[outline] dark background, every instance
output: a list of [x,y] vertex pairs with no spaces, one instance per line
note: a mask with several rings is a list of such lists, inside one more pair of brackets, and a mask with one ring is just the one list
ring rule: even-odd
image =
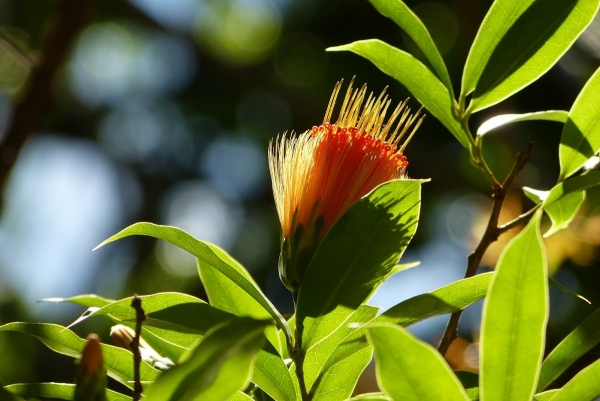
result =
[[[91,249],[116,231],[139,220],[179,226],[199,238],[220,245],[245,265],[277,306],[288,313],[292,308],[290,293],[279,283],[277,268],[279,225],[271,194],[266,155],[269,140],[286,131],[301,132],[321,122],[335,81],[357,75],[357,84],[367,83],[376,94],[388,84],[391,97],[399,102],[410,93],[365,60],[351,53],[325,53],[327,47],[376,37],[421,57],[417,48],[390,20],[378,14],[366,0],[231,0],[31,1],[1,0],[0,5],[0,157],[3,192],[0,225],[0,324],[14,321],[47,322],[68,325],[84,311],[72,305],[35,302],[39,299],[93,293],[112,298],[174,290],[204,297],[192,257],[167,244],[144,238],[128,238],[91,253]],[[469,164],[466,152],[435,118],[428,116],[406,151],[410,178],[432,178],[423,188],[421,224],[402,262],[422,261],[420,265],[389,280],[370,303],[386,308],[412,296],[441,286],[463,277],[467,255],[476,245],[490,209],[490,188],[484,176]],[[592,300],[592,307],[569,295],[552,290],[548,342],[549,350],[600,302],[600,210],[598,189],[591,191],[572,227],[547,238],[549,266],[556,280]],[[472,131],[493,115],[556,109],[567,110],[600,61],[600,19],[596,20],[558,64],[539,80],[515,96],[472,117]],[[551,122],[526,122],[500,129],[484,141],[489,163],[499,177],[509,172],[515,154],[530,138],[535,142],[533,158],[518,178],[518,185],[548,190],[558,177],[558,145],[562,126]],[[429,28],[444,57],[457,93],[462,69],[478,27],[491,1],[456,0],[452,1],[406,1]],[[0,383],[41,381],[72,382],[75,367],[73,359],[52,353],[34,338],[14,333],[0,333]],[[459,349],[454,362],[465,368],[477,339],[481,306],[481,302],[466,310],[460,328],[467,354]],[[413,332],[432,343],[437,343],[447,316],[415,325]],[[508,221],[533,205],[517,190],[510,194],[501,221]],[[109,324],[99,317],[72,328],[82,337],[92,330],[108,341]],[[499,251],[514,233],[508,233],[486,254],[485,266],[494,266]],[[596,350],[582,358],[579,368],[600,356]],[[410,108],[420,107],[413,99]]]

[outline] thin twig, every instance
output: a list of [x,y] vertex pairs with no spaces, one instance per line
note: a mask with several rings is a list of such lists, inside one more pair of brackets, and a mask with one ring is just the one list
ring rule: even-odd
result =
[[517,226],[528,222],[529,220],[541,206],[541,202],[540,204],[536,205],[532,208],[526,212],[522,214],[513,220],[498,227],[499,234],[502,234],[507,231]]
[[135,336],[132,343],[134,362],[134,388],[133,401],[140,401],[143,390],[141,382],[140,374],[141,356],[139,347],[142,324],[146,319],[145,313],[142,307],[142,300],[135,293],[131,305],[136,310],[136,321]]
[[80,1],[64,0],[45,42],[42,52],[42,56],[32,70],[28,81],[23,92],[19,93],[14,100],[14,111],[12,122],[0,147],[0,191],[4,186],[8,175],[23,145],[43,117],[45,111],[52,103],[51,82],[56,72],[62,64],[75,37],[86,24],[91,14],[94,2],[93,0]]
[[[530,212],[525,213],[526,216],[520,220],[523,215],[504,226],[498,228],[498,220],[506,195],[520,172],[527,163],[531,156],[533,143],[530,141],[524,149],[516,155],[514,166],[503,184],[493,184],[493,202],[492,211],[485,231],[476,249],[468,256],[466,273],[464,277],[467,278],[474,276],[488,247],[504,232],[530,217]],[[458,335],[457,329],[462,310],[459,310],[451,315],[450,319],[438,347],[438,351],[443,355],[445,355],[450,345]]]

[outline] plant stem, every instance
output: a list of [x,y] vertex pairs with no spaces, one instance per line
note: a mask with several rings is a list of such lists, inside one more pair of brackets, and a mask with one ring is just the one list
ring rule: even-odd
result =
[[[474,276],[488,247],[497,240],[500,235],[509,229],[529,219],[537,207],[520,216],[516,219],[500,227],[498,225],[498,220],[506,195],[520,172],[527,163],[531,156],[533,143],[530,141],[522,151],[517,154],[513,167],[503,184],[496,183],[492,186],[493,190],[492,196],[493,200],[492,211],[485,231],[476,249],[468,256],[467,263],[467,267],[464,278],[468,278]],[[450,345],[458,335],[457,329],[462,310],[459,310],[451,315],[450,319],[438,347],[438,351],[443,355],[445,355]]]
[[[296,368],[295,370],[301,394],[302,401],[309,401],[312,399],[312,395],[308,391],[304,377],[303,365],[305,356],[305,352],[302,348],[302,322],[297,321],[294,331],[294,344],[288,343],[288,351],[294,363]],[[294,306],[294,312],[297,312],[298,294],[295,290],[292,294]]]
[[134,388],[133,401],[140,401],[143,390],[141,382],[140,373],[141,357],[139,347],[142,324],[146,317],[145,313],[142,307],[142,300],[135,293],[131,305],[136,310],[136,321],[135,336],[132,343],[132,347],[134,360]]

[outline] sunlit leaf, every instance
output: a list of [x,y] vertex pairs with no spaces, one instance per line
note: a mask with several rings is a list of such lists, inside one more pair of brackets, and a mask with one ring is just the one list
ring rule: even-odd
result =
[[367,347],[347,356],[329,368],[321,378],[315,391],[313,401],[334,401],[343,400],[351,396],[353,392],[359,377],[371,360],[373,352],[372,347]]
[[304,361],[304,369],[306,386],[310,389],[320,375],[350,355],[358,352],[362,349],[368,346],[365,338],[363,342],[364,346],[354,347],[348,347],[349,343],[344,344],[349,338],[359,331],[363,333],[360,327],[371,320],[376,317],[379,308],[366,305],[362,305],[356,309],[339,328],[308,349]]
[[583,175],[573,177],[561,182],[551,189],[547,197],[544,201],[542,207],[547,208],[552,203],[569,194],[587,189],[596,185],[600,185],[600,171],[593,171]]
[[600,309],[597,309],[559,343],[546,358],[542,364],[537,390],[540,391],[546,388],[575,362],[586,353],[600,343]]
[[289,371],[282,358],[269,342],[257,354],[252,375],[251,380],[254,383],[270,396],[277,401],[295,401],[296,397],[296,389]]
[[395,79],[405,86],[418,101],[452,133],[465,148],[470,149],[471,145],[468,135],[453,115],[454,106],[451,101],[449,91],[429,69],[412,55],[378,40],[364,40],[345,45],[329,48],[328,51],[351,51],[369,60],[382,71]]
[[[545,238],[567,227],[572,222],[585,198],[585,191],[583,191],[572,192],[553,202],[544,208],[544,209],[549,216],[552,222],[552,226],[544,235]],[[533,188],[523,187],[524,194],[537,204],[544,202],[550,193],[550,191],[544,191],[532,189]]]
[[254,399],[248,395],[240,391],[239,391],[236,393],[227,400],[229,401],[253,401]]
[[392,398],[391,398],[383,393],[368,393],[364,394],[358,395],[347,400],[350,401],[393,401]]
[[429,32],[417,15],[409,9],[403,1],[399,0],[369,0],[377,10],[378,12],[394,21],[399,27],[405,31],[423,52],[431,64],[435,72],[440,79],[449,91],[451,98],[453,93],[451,80],[442,57]]
[[0,383],[0,400],[5,401],[26,401],[16,393],[11,392],[8,390],[9,386],[3,387]]
[[49,298],[41,299],[39,302],[71,303],[76,304],[87,307],[98,307],[100,308],[116,301],[107,299],[97,295],[93,294],[85,294],[83,295],[79,295],[67,298]]
[[145,391],[145,398],[149,401],[190,400],[226,400],[247,385],[251,372],[253,363],[257,353],[265,341],[264,330],[267,326],[267,322],[248,319],[237,319],[219,326],[206,335],[201,341],[186,357],[180,364],[161,374],[154,384]]
[[539,393],[534,396],[533,401],[550,401],[559,390],[550,390],[545,392]]
[[414,337],[405,329],[397,325],[381,324],[366,328],[369,341],[375,348],[376,371],[379,387],[394,400],[410,401],[433,400],[466,400],[470,399],[459,381],[441,355],[428,344]]
[[587,367],[580,371],[551,398],[552,401],[571,401],[575,400],[586,401],[591,401],[596,399],[596,397],[600,396],[600,360],[598,360]]
[[568,120],[568,112],[561,110],[547,110],[549,111],[544,111],[521,114],[507,114],[495,116],[484,122],[477,130],[477,136],[482,136],[497,128],[517,122],[539,120],[552,121],[564,123]]
[[544,246],[539,231],[541,211],[538,211],[524,229],[506,246],[499,259],[484,306],[480,344],[480,397],[488,401],[531,399],[534,395],[544,348],[546,323],[548,316],[548,291],[547,268]]
[[195,238],[189,234],[177,228],[168,226],[162,226],[143,222],[137,223],[128,227],[99,244],[95,249],[122,238],[135,235],[141,235],[148,236],[164,240],[173,244],[187,251],[214,268],[219,271],[242,289],[258,302],[269,314],[275,321],[276,325],[286,333],[287,338],[291,338],[291,332],[286,321],[259,288],[242,273],[237,268],[232,266],[217,253],[213,250],[212,245],[207,244]]
[[[250,317],[259,320],[269,319],[271,317],[268,311],[254,298],[229,278],[211,265],[203,262],[201,258],[197,258],[198,270],[209,301],[212,306],[240,317]],[[225,251],[214,245],[208,245],[220,258],[233,267],[249,281],[258,287],[246,269],[234,259]],[[285,345],[281,344],[276,332],[276,327],[270,327],[266,333],[267,337],[280,354]]]
[[381,185],[350,207],[325,236],[309,265],[299,293],[296,315],[296,322],[302,335],[302,348],[308,349],[342,325],[346,320],[370,295],[378,283],[393,269],[416,230],[419,214],[421,180],[395,180]]
[[559,148],[560,172],[559,182],[563,180],[577,171],[591,158],[600,150],[600,107],[598,99],[598,95],[600,92],[600,67],[588,81],[576,99],[569,113],[569,118],[563,129]]
[[498,0],[493,3],[480,28],[469,54],[465,68],[462,93],[466,95],[474,90],[473,98],[469,108],[473,112],[486,108],[503,100],[535,81],[553,66],[570,47],[592,20],[598,9],[599,0],[549,0],[541,1],[525,0],[518,2],[510,0]]
[[479,400],[479,375],[475,373],[464,371],[453,371],[461,383],[467,394],[471,400]]
[[[6,386],[5,388],[12,393],[21,396],[29,398],[32,397],[37,397],[57,399],[68,400],[73,400],[75,392],[75,384],[57,383],[26,383],[24,384],[15,384]],[[123,394],[107,389],[106,392],[106,397],[107,401],[131,401],[132,398]]]
[[567,227],[575,217],[585,199],[586,191],[579,191],[577,192],[573,192],[550,204],[544,209],[548,214],[552,222],[552,226],[544,235],[545,238]]
[[407,327],[418,322],[434,316],[455,312],[463,309],[469,305],[484,298],[487,292],[493,273],[483,273],[470,278],[459,280],[453,283],[430,292],[413,297],[400,303],[386,311],[374,321],[379,323],[386,322],[398,324]]
[[[79,359],[86,341],[67,328],[54,324],[28,323],[10,323],[0,326],[0,331],[10,331],[26,333],[34,336],[55,352]],[[128,351],[124,349],[104,344],[101,344],[102,351],[108,375],[113,378],[131,388],[132,388],[133,372],[133,355]],[[140,367],[141,380],[146,382],[155,380],[160,372],[143,361]]]

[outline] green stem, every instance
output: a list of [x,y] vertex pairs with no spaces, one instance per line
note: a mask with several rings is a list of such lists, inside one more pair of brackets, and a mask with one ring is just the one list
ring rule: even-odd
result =
[[[305,352],[302,348],[302,322],[297,321],[294,331],[294,343],[292,344],[288,343],[288,351],[294,363],[296,368],[295,370],[299,386],[302,401],[309,401],[312,399],[312,395],[308,391],[304,377],[304,372],[303,367],[305,356]],[[294,312],[297,313],[298,291],[292,293],[294,305]]]

